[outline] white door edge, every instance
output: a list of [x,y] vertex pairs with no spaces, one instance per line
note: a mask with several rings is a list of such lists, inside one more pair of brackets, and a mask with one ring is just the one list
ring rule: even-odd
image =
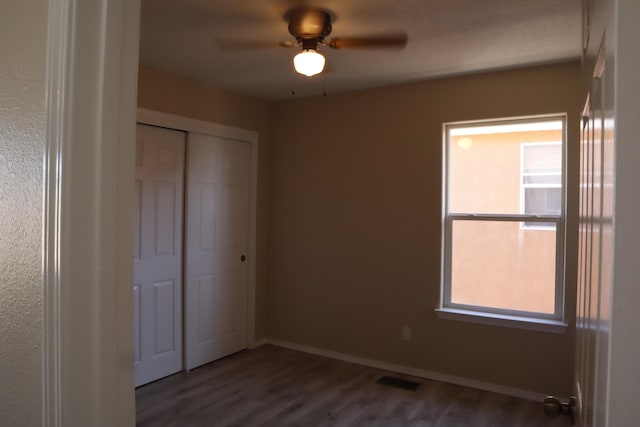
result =
[[[257,199],[258,139],[258,132],[214,123],[142,108],[137,108],[137,122],[145,124],[170,128],[187,132],[191,132],[245,142],[250,144],[251,150],[251,160],[249,182],[249,214],[248,247],[248,267],[247,334],[248,348],[256,348],[255,329],[256,243]],[[183,361],[188,359],[184,356]]]
[[[46,132],[46,151],[43,155],[43,320],[42,413],[43,425],[54,427],[65,425],[113,425],[126,426],[135,424],[135,398],[133,386],[133,364],[115,363],[133,355],[133,297],[129,285],[133,272],[132,246],[129,242],[133,232],[133,220],[129,211],[133,195],[133,165],[140,14],[140,0],[113,0],[88,3],[69,0],[50,0],[48,4]],[[91,224],[93,232],[87,233],[77,224]],[[91,198],[95,205],[86,203]]]

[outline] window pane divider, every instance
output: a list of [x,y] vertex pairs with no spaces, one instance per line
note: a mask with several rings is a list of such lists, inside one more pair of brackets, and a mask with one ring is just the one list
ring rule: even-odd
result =
[[467,220],[472,221],[476,220],[487,221],[499,221],[522,222],[551,222],[560,223],[562,218],[558,215],[536,215],[514,214],[480,214],[458,213],[448,213],[448,219],[453,220]]
[[521,185],[525,188],[562,188],[562,184],[558,183],[524,183]]
[[524,171],[521,173],[525,176],[550,176],[548,175],[557,176],[562,176],[562,173],[558,171],[559,172],[530,172]]

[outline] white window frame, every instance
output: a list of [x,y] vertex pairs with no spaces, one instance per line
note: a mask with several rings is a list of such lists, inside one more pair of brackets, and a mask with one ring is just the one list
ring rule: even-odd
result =
[[[441,295],[440,306],[436,310],[438,317],[442,319],[453,320],[557,333],[566,333],[567,325],[564,321],[564,298],[566,205],[567,122],[566,114],[555,114],[513,118],[443,123],[443,166],[442,195],[443,199],[442,224],[442,244]],[[519,214],[501,214],[470,212],[449,212],[449,199],[450,139],[452,128],[464,133],[464,128],[475,128],[491,124],[497,126],[508,125],[512,129],[537,123],[558,120],[562,122],[562,169],[561,173],[562,191],[561,215],[533,215],[523,214],[523,204]],[[545,223],[554,222],[556,226],[556,250],[555,299],[554,312],[550,314],[482,306],[453,303],[451,298],[452,232],[454,221],[496,221],[519,222],[536,222]],[[520,175],[520,186],[522,192],[522,165]],[[521,196],[521,204],[525,203]]]

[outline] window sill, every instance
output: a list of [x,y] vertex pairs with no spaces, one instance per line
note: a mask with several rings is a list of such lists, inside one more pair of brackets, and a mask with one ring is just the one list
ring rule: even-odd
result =
[[504,327],[529,330],[558,334],[564,334],[569,326],[565,323],[560,321],[499,314],[448,308],[441,308],[435,310],[439,319],[459,321],[480,324]]

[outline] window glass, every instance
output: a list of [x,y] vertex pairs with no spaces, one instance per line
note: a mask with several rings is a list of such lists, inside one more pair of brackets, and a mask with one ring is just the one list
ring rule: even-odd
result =
[[551,232],[522,231],[521,222],[501,221],[452,221],[452,258],[451,297],[452,303],[522,311],[553,314],[555,305],[555,259],[556,237],[555,226]]
[[506,214],[521,214],[520,198],[522,186],[521,176],[532,185],[537,181],[552,181],[560,186],[562,162],[562,145],[557,143],[562,140],[563,129],[561,120],[542,122],[533,126],[507,124],[501,126],[490,123],[449,129],[448,190],[448,199],[449,212],[456,212]]

